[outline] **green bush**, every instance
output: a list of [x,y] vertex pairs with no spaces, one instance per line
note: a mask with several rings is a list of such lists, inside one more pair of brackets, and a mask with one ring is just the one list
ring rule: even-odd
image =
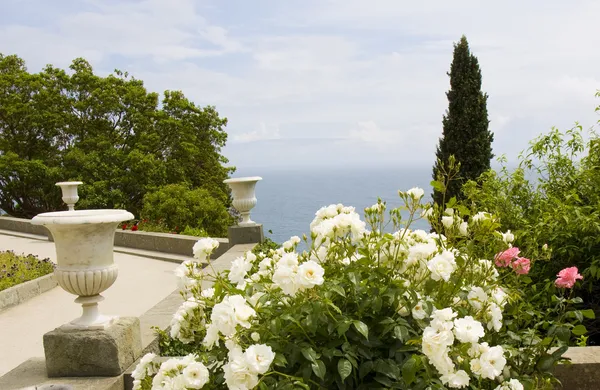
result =
[[0,252],[0,291],[1,291],[24,282],[30,281],[53,272],[54,270],[54,264],[48,259],[41,260],[35,255],[20,256],[11,251]]
[[[548,259],[533,270],[531,276],[535,282],[542,283],[548,279],[553,280],[560,269],[570,266],[577,266],[584,276],[584,282],[577,293],[582,296],[588,308],[598,311],[600,304],[600,138],[591,130],[586,142],[580,125],[563,133],[556,129],[534,140],[527,151],[521,154],[519,167],[511,172],[506,166],[498,173],[491,171],[484,174],[478,182],[471,181],[463,187],[469,206],[488,211],[499,216],[503,230],[512,230],[521,249],[538,259]],[[600,323],[596,320],[589,323],[591,341],[597,344],[600,333]]]
[[201,228],[209,235],[215,237],[227,236],[227,227],[233,222],[223,202],[215,198],[204,188],[191,189],[184,185],[178,184],[171,184],[160,188],[156,191],[146,194],[143,202],[142,217],[153,221],[157,220],[173,231],[179,232],[188,228]]

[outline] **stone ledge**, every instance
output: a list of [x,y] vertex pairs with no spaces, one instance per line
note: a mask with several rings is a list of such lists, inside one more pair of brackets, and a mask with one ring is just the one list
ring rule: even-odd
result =
[[570,347],[563,356],[571,360],[570,364],[560,364],[555,367],[554,372],[557,379],[563,384],[556,389],[569,390],[597,390],[600,386],[600,346],[588,346],[586,347]]
[[49,237],[47,238],[52,241],[50,232],[44,226],[38,225],[32,225],[29,219],[21,218],[17,218],[5,216],[1,216],[0,219],[0,229],[7,230],[15,231],[32,234]]
[[0,292],[0,311],[19,304],[26,301],[51,289],[58,285],[53,273],[16,285]]

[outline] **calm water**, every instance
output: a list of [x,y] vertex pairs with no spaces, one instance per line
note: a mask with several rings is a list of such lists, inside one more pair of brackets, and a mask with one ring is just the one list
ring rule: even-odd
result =
[[[399,206],[401,202],[397,194],[398,189],[406,190],[417,186],[425,189],[425,199],[430,200],[431,167],[425,167],[419,169],[393,170],[389,169],[327,170],[312,172],[249,170],[236,172],[233,177],[250,176],[260,176],[264,179],[258,183],[256,188],[257,206],[252,210],[251,217],[255,222],[264,224],[265,235],[277,242],[282,242],[294,235],[302,236],[303,233],[309,234],[309,225],[318,209],[333,203],[341,203],[347,206],[354,206],[362,215],[364,208],[377,202],[378,196],[387,201],[388,209]],[[422,221],[412,227],[427,229],[427,223]],[[268,234],[269,229],[274,233]]]

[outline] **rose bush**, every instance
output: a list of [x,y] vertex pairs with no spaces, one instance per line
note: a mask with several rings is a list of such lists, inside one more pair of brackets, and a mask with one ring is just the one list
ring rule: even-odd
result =
[[[309,249],[300,253],[296,249],[301,238],[293,237],[278,249],[256,254],[251,252],[233,261],[229,271],[219,274],[210,269],[210,254],[219,243],[211,239],[200,239],[194,249],[195,261],[184,262],[176,271],[185,301],[173,317],[169,336],[189,355],[159,362],[154,355],[146,355],[133,373],[135,389],[253,389],[331,388],[348,389],[435,389],[456,388],[512,390],[552,387],[551,368],[561,357],[572,334],[581,332],[580,325],[574,325],[586,314],[570,309],[577,299],[570,297],[568,288],[577,280],[577,270],[566,270],[556,283],[550,281],[544,289],[531,291],[527,272],[536,264],[512,245],[514,238],[510,232],[497,232],[498,223],[493,215],[452,209],[438,210],[422,204],[423,190],[415,188],[399,194],[405,206],[391,210],[386,221],[386,204],[381,201],[365,210],[365,222],[352,207],[332,205],[319,210],[310,226],[310,238],[304,237]],[[411,223],[427,217],[439,233],[410,229]]]

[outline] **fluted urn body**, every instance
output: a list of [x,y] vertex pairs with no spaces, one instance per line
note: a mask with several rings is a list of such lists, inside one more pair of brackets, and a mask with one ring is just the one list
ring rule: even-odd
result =
[[253,224],[255,223],[250,219],[250,211],[256,206],[257,202],[255,191],[256,183],[263,179],[260,177],[243,177],[241,178],[235,178],[224,180],[224,183],[228,184],[232,191],[233,203],[234,208],[240,212],[242,220],[239,224],[241,226]]
[[74,181],[70,182],[60,182],[55,184],[60,187],[62,191],[62,199],[64,203],[68,205],[69,211],[73,211],[75,204],[79,201],[78,190],[78,186],[84,183],[80,181]]
[[114,318],[100,315],[98,309],[98,303],[104,299],[100,294],[109,288],[116,280],[118,273],[117,266],[114,262],[113,250],[114,246],[114,237],[117,225],[121,222],[133,219],[133,215],[125,210],[79,210],[44,213],[40,214],[33,218],[31,224],[42,225],[49,229],[54,239],[57,257],[57,266],[54,272],[57,281],[62,288],[68,292],[79,297],[74,301],[83,305],[83,313],[81,317],[71,321],[70,325],[76,328],[103,328],[109,325]]

